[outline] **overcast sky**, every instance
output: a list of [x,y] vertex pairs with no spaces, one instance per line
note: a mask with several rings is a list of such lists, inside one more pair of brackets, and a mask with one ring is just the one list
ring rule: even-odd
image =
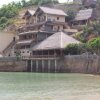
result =
[[[20,0],[0,0],[0,8],[3,4],[7,4],[13,1],[17,2],[18,1],[22,1]],[[59,0],[60,3],[66,2],[68,0]],[[71,1],[73,0],[69,0]],[[27,1],[28,1],[29,0],[27,0]]]

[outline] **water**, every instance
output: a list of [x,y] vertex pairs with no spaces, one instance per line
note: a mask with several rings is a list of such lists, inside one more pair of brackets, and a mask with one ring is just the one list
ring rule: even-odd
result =
[[37,73],[0,73],[0,100],[100,100],[100,76],[89,75],[81,74],[49,74],[43,73],[45,74]]

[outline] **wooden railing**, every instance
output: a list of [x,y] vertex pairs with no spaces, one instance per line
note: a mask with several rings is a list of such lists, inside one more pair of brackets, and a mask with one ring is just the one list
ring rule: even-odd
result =
[[22,59],[27,59],[40,58],[59,58],[61,56],[55,55],[36,55],[32,56],[23,56]]

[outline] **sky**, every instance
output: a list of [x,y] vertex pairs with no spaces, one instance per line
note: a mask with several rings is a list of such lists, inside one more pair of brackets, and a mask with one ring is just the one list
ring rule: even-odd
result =
[[[18,1],[22,1],[20,0],[0,0],[0,7],[5,4],[7,4],[13,1],[17,2]],[[67,1],[68,0],[59,0],[60,3],[63,3]],[[73,0],[69,0],[71,1]],[[28,1],[29,0],[27,0],[27,1]]]

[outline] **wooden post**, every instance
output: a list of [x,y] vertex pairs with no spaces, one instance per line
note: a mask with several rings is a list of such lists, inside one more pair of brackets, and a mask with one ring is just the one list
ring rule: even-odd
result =
[[28,69],[28,61],[26,59],[26,69]]
[[57,71],[57,62],[55,58],[55,74]]
[[36,72],[38,72],[38,60],[36,60]]
[[33,72],[33,61],[31,59],[31,72]]
[[44,72],[44,60],[42,58],[42,72]]
[[50,67],[51,69],[50,64],[50,60],[48,60],[48,72],[50,72]]

